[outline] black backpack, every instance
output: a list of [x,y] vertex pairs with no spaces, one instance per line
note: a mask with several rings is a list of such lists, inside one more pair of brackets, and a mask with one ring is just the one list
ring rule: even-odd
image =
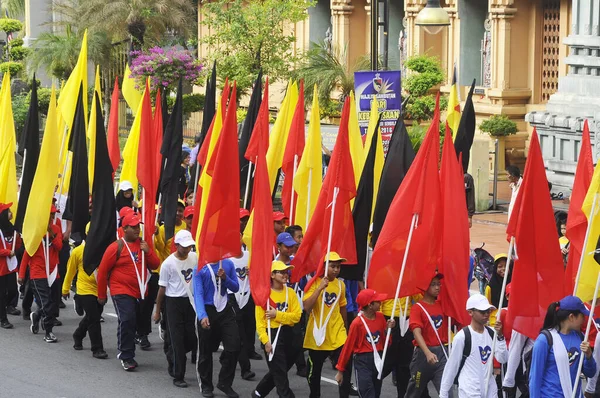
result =
[[[465,364],[467,358],[470,356],[472,343],[472,339],[469,327],[467,326],[462,329],[465,336],[465,342],[462,356],[458,371],[455,379],[454,384],[458,385],[458,378]],[[485,328],[489,334],[493,341],[494,335],[494,330],[486,325]],[[492,355],[493,358],[493,352]]]

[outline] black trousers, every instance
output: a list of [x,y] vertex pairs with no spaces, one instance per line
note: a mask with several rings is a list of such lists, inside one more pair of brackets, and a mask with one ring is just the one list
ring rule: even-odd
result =
[[113,303],[118,316],[117,340],[118,358],[124,360],[133,359],[135,356],[135,338],[137,313],[139,304],[138,299],[131,296],[121,294],[112,296]]
[[158,284],[159,274],[155,273],[151,273],[150,279],[148,281],[146,297],[139,302],[136,325],[136,332],[137,336],[146,336],[150,334],[152,330],[152,316],[157,295],[159,288]]
[[92,352],[103,350],[103,343],[100,318],[103,306],[99,304],[95,295],[78,295],[77,297],[84,311],[84,316],[81,320],[78,327],[73,334],[74,339],[81,341],[85,338],[86,334],[89,334]]
[[255,352],[256,328],[255,305],[252,297],[248,291],[248,293],[250,296],[248,302],[240,311],[242,316],[241,317],[244,327],[244,333],[241,335],[246,352],[250,355]]
[[[355,377],[360,398],[379,398],[381,393],[382,381],[378,379],[378,373],[374,363],[374,356],[373,351],[369,353],[360,353],[354,355],[354,363]],[[382,352],[379,353],[381,356]]]
[[205,329],[198,325],[199,337],[199,342],[197,366],[197,370],[200,377],[202,390],[213,390],[212,376],[213,370],[212,354],[217,350],[220,342],[222,342],[224,349],[220,357],[220,361],[221,367],[218,378],[218,383],[225,386],[231,386],[235,375],[236,364],[240,348],[240,341],[239,332],[236,321],[236,313],[231,305],[229,303],[222,312],[217,312],[213,305],[206,305],[205,307],[210,324],[210,329]]
[[[414,349],[413,341],[414,337],[412,332],[409,328],[403,337],[400,333],[399,318],[395,317],[395,325],[391,333],[391,344],[387,351],[383,371],[382,380],[394,371],[396,372],[397,390],[397,398],[404,398],[406,393],[411,375],[410,372],[410,363],[413,355]],[[426,389],[421,397],[423,398],[430,397]]]
[[10,273],[6,275],[0,276],[0,321],[7,320],[7,316],[6,307],[11,304],[15,297],[18,296],[16,277],[16,273]]
[[306,330],[306,324],[307,318],[306,313],[303,311],[299,322],[293,326],[294,336],[295,340],[295,344],[300,347],[299,351],[296,358],[295,363],[297,370],[306,369],[307,366],[303,347],[303,343]]
[[[320,398],[321,394],[320,387],[322,370],[324,362],[333,354],[338,358],[340,353],[343,346],[335,350],[337,352],[325,350],[316,350],[308,349],[307,375],[310,391],[310,398]],[[344,373],[343,382],[339,387],[339,394],[340,398],[345,398],[349,397],[352,371],[349,365]]]
[[[261,397],[266,397],[275,387],[279,397],[288,398],[294,398],[295,396],[289,386],[288,371],[294,364],[299,352],[303,349],[297,344],[292,326],[282,326],[280,332],[274,354],[273,359],[269,362],[269,354],[265,352],[265,356],[269,371],[257,385],[256,390]],[[273,342],[277,333],[277,328],[271,329],[271,342]]]
[[34,298],[33,293],[33,286],[29,277],[29,269],[28,269],[25,276],[24,281],[23,289],[22,310],[22,314],[24,319],[28,319],[30,314]]
[[[247,335],[247,331],[251,326],[246,323],[247,321],[244,311],[247,313],[247,308],[250,304],[250,302],[245,305],[244,309],[240,309],[234,295],[229,293],[228,301],[236,313],[236,321],[240,338],[240,344],[241,342],[240,351],[238,357],[238,361],[242,375],[251,370],[251,366],[249,358],[249,354],[254,351],[253,342],[252,343],[252,351],[248,350],[249,343]],[[254,310],[254,305],[252,301],[252,310]],[[255,327],[255,320],[254,322],[254,329]]]
[[168,363],[172,365],[174,380],[183,380],[185,376],[187,359],[186,353],[190,351],[197,345],[196,329],[196,314],[188,298],[188,297],[167,297],[165,299],[165,308],[167,315],[167,326],[170,343],[167,357]]
[[[58,303],[54,300],[54,296],[46,278],[41,279],[35,279],[29,280],[32,286],[33,294],[34,295],[39,307],[36,313],[41,317],[42,323],[46,333],[52,332],[56,315],[58,308]],[[53,288],[58,285],[58,280],[54,280]]]

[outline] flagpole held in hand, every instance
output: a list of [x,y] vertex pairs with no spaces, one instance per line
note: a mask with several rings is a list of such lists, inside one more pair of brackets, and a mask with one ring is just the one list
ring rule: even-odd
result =
[[367,236],[367,240],[366,244],[367,248],[366,247],[365,269],[363,278],[365,290],[367,287],[368,272],[369,266],[369,239]]
[[[333,195],[330,221],[329,226],[328,241],[327,248],[327,252],[325,264],[324,277],[327,277],[328,273],[329,261],[329,254],[331,250],[332,236],[334,219],[335,215],[335,210],[337,198],[339,191],[339,187],[334,187]],[[322,304],[320,314],[320,318],[319,329],[324,329],[322,333],[325,333],[325,329],[323,323],[323,316],[325,309],[325,293],[323,293],[322,300]]]
[[293,184],[296,172],[297,172],[298,160],[298,156],[296,153],[294,156],[293,172],[291,177],[292,183],[291,182],[292,190],[291,194],[290,213],[289,218],[290,226],[294,224],[293,220],[294,206],[294,193]]
[[248,197],[249,193],[249,187],[251,176],[252,169],[252,165],[253,163],[249,161],[248,164],[248,170],[246,183],[244,196],[243,207],[243,208],[247,208]]
[[[142,262],[141,277],[142,285],[145,288],[146,284],[145,278],[146,276],[145,257],[145,253],[142,249],[141,254],[142,258]],[[144,202],[144,206],[147,206],[151,204],[147,201],[147,200],[145,188],[143,188],[142,191],[143,198]],[[146,228],[145,227],[145,212],[143,208],[142,210],[142,228]],[[144,297],[146,292],[146,288],[144,292],[140,292],[141,294],[142,300]],[[141,240],[144,241],[143,229],[141,231]],[[137,265],[134,264],[134,265],[137,269]]]
[[311,198],[311,193],[313,168],[309,169],[308,182],[307,203],[306,219],[305,228],[304,234],[306,234],[306,231],[308,228],[310,214]]
[[[400,274],[396,288],[393,306],[391,313],[393,317],[396,311],[397,299],[399,295],[407,260],[412,238],[413,233],[415,229],[418,217],[418,213],[414,213],[412,219],[405,250],[402,264]],[[382,357],[382,362],[385,363],[385,358],[387,353],[389,341],[391,336],[391,329],[388,328],[386,332],[386,337],[384,345],[384,349]],[[379,375],[379,379],[381,380],[381,375]]]
[[[508,276],[510,272],[511,263],[513,259],[514,246],[515,242],[515,237],[513,236],[510,241],[507,261],[499,301],[498,307],[496,314],[496,323],[500,317],[501,310],[502,304],[504,300]],[[487,365],[489,369],[485,382],[485,392],[484,396],[487,397],[488,390],[490,378],[493,373],[493,365],[494,361],[490,360]],[[491,350],[492,358],[494,354],[498,336],[496,331],[494,328],[494,335]]]
[[[581,275],[581,271],[585,256],[586,254],[582,253],[579,264],[574,285],[573,295],[576,295],[579,282]],[[593,223],[588,221],[586,232],[583,245],[583,251],[587,246],[587,245],[592,224]],[[590,214],[589,221],[592,217],[596,210],[597,201],[599,193],[594,194],[594,198],[591,209]]]
[[22,181],[25,168],[26,161],[27,155],[27,148],[25,148],[23,157],[22,166],[21,175],[19,179],[19,186],[22,186]]

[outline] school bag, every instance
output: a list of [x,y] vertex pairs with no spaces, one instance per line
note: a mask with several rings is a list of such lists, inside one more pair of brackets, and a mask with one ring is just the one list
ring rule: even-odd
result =
[[[462,329],[465,336],[465,342],[462,356],[458,371],[455,379],[454,384],[458,385],[458,379],[465,364],[466,360],[470,355],[471,351],[472,339],[469,327],[467,326]],[[489,334],[492,339],[494,338],[494,330],[486,325],[485,328]]]

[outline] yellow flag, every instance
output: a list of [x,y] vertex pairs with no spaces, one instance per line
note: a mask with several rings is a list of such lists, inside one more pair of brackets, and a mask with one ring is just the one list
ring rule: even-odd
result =
[[131,71],[128,64],[126,67],[123,78],[122,89],[122,94],[135,116],[138,109],[142,99],[142,92],[136,88],[135,80],[131,76]]
[[68,195],[70,183],[72,156],[68,149],[68,144],[70,131],[67,131],[66,123],[59,112],[57,112],[58,131],[61,136],[60,159],[59,176],[57,184],[62,195]]
[[83,102],[86,125],[87,126],[88,105],[87,100],[88,81],[87,72],[87,29],[83,37],[80,51],[77,63],[70,75],[61,92],[60,98],[58,102],[58,106],[70,132],[74,119],[77,104],[77,100],[81,85],[83,85],[83,94],[84,98]]
[[310,219],[314,211],[322,184],[322,160],[321,141],[320,118],[318,95],[317,87],[315,84],[307,138],[304,150],[294,180],[294,189],[298,195],[296,210],[295,224],[302,226],[305,232]]
[[[598,247],[598,243],[600,236],[600,163],[598,163],[595,168],[591,183],[582,206],[582,210],[585,214],[588,220],[589,232],[587,243],[582,252],[582,262],[579,281],[576,294],[582,301],[589,301],[593,299],[596,281],[600,270],[600,264],[595,260],[594,255],[597,254]],[[594,198],[596,198],[595,208],[592,214]]]
[[139,144],[141,125],[141,118],[142,114],[141,110],[142,106],[142,101],[139,101],[138,108],[131,130],[122,153],[123,163],[120,178],[120,184],[127,180],[132,184],[135,197],[137,197],[138,185],[137,173]]
[[354,96],[354,92],[350,92],[350,112],[348,124],[349,136],[349,147],[353,165],[356,187],[358,186],[365,160],[364,150],[364,146],[358,122],[355,97]]
[[461,116],[460,108],[460,104],[458,96],[458,88],[456,74],[456,66],[454,69],[453,79],[448,100],[447,116],[446,119],[449,126],[452,130],[452,136],[455,140]]
[[32,184],[31,191],[33,194],[29,197],[23,223],[23,232],[22,236],[26,250],[31,256],[36,252],[47,230],[54,191],[56,178],[59,172],[59,161],[60,143],[62,132],[58,128],[58,115],[55,90],[53,85],[42,143],[35,175]]
[[379,119],[378,102],[375,98],[371,104],[371,110],[370,117],[364,149],[363,156],[363,166],[368,155],[373,137],[373,134],[377,134],[377,146],[375,154],[374,175],[373,199],[371,217],[372,218],[378,193],[379,186],[383,169],[385,159],[384,156],[382,139],[381,134],[381,129],[376,125]]
[[266,157],[269,174],[270,185],[272,189],[274,188],[278,170],[281,168],[285,151],[285,149],[297,101],[299,96],[297,82],[290,82],[280,110],[270,134],[269,139],[269,146]]
[[102,119],[102,101],[100,79],[99,66],[96,67],[95,84],[95,94],[97,94],[100,101],[100,110],[96,109],[96,102],[94,96],[92,99],[91,112],[87,131],[88,143],[89,141],[88,150],[88,173],[90,194],[92,194],[95,163],[96,141],[96,123],[98,115]]
[[0,90],[0,203],[12,203],[11,212],[16,215],[17,203],[17,188],[16,165],[15,153],[16,149],[16,139],[12,109],[10,84],[10,73],[5,72]]

